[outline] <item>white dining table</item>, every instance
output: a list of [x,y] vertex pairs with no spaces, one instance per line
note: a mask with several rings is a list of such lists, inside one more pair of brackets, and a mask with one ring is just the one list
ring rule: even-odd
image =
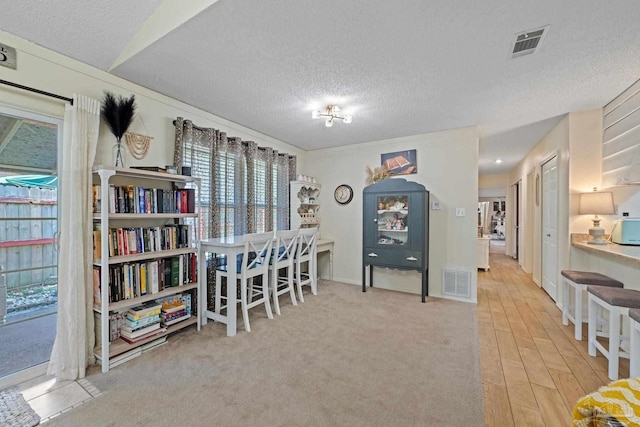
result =
[[244,236],[228,236],[228,237],[204,239],[200,241],[198,257],[199,271],[198,270],[200,290],[198,301],[198,312],[201,317],[201,324],[206,326],[208,319],[226,324],[227,336],[235,336],[237,329],[237,280],[227,280],[227,296],[226,314],[217,313],[207,309],[207,292],[208,288],[207,283],[207,262],[206,253],[214,253],[220,255],[224,254],[227,258],[227,269],[228,277],[235,278],[237,274],[236,256],[244,251]]
[[[244,251],[244,235],[204,239],[199,242],[198,257],[199,296],[198,301],[198,314],[200,317],[201,325],[206,325],[209,319],[226,324],[227,336],[235,336],[237,329],[237,280],[227,280],[227,297],[226,313],[222,314],[208,309],[207,304],[208,298],[207,293],[208,289],[207,282],[207,253],[214,253],[218,255],[226,255],[228,277],[236,277],[237,269],[236,256]],[[317,252],[329,251],[330,257],[330,261],[331,277],[333,274],[333,262],[332,258],[333,246],[333,241],[328,239],[317,241]]]

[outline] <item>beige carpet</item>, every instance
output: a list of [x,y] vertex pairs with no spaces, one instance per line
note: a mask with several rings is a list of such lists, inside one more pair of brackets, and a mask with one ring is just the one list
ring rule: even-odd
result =
[[88,379],[102,392],[101,396],[48,422],[49,426],[119,426],[123,425],[194,426],[484,426],[483,402],[479,360],[476,305],[433,298],[422,304],[418,295],[373,289],[363,294],[358,286],[321,281],[318,296],[305,296],[305,303],[294,307],[287,298],[283,298],[282,315],[269,320],[261,307],[250,310],[252,333],[240,330],[235,338],[226,337],[224,325],[210,322],[199,332],[192,328],[172,336],[168,343],[104,374],[92,366]]

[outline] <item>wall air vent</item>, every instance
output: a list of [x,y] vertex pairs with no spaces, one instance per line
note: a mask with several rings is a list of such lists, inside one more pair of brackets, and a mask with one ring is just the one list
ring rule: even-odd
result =
[[452,270],[448,269],[442,269],[442,279],[443,287],[442,291],[443,295],[458,297],[467,299],[471,297],[471,273],[467,271]]
[[512,58],[535,53],[548,29],[548,26],[524,32],[517,34],[512,50]]

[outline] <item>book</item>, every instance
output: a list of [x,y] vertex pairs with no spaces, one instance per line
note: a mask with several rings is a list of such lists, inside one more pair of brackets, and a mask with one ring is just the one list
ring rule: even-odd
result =
[[131,307],[127,310],[130,315],[132,320],[138,320],[144,317],[160,314],[162,306],[161,304],[158,304],[152,301],[150,301],[138,306]]
[[140,268],[140,295],[146,295],[147,293],[147,263],[142,262],[139,266]]
[[182,308],[184,309],[170,313],[163,313],[160,315],[160,319],[164,322],[166,322],[189,315],[189,313],[187,313],[186,309]]
[[148,274],[149,272],[149,286],[151,294],[158,293],[160,289],[159,286],[159,264],[157,260],[149,262]]
[[99,224],[95,224],[94,226],[93,235],[93,254],[94,260],[97,260],[101,258],[102,254],[102,240],[101,229]]
[[100,307],[101,303],[101,266],[93,266],[93,280],[94,302],[94,306]]
[[[124,322],[120,327],[120,330],[129,332],[131,334],[151,327],[157,323],[160,323],[161,320],[159,315],[155,315],[148,318],[141,319],[132,321],[125,317]],[[142,322],[144,323],[138,326],[138,322]],[[147,322],[146,319],[150,319]]]
[[101,205],[102,207],[101,198],[101,186],[99,185],[94,185],[92,186],[93,192],[93,212],[96,213],[101,213]]
[[174,318],[170,319],[172,320],[167,320],[163,321],[163,325],[165,326],[169,326],[183,321],[188,319],[192,316],[188,314],[184,314],[184,315]]
[[170,286],[173,287],[180,286],[181,284],[180,276],[181,270],[181,256],[171,257],[170,268]]
[[165,327],[159,327],[159,328],[152,331],[136,337],[132,338],[124,336],[119,337],[124,341],[131,344],[157,336],[161,335],[167,332]]
[[[140,326],[131,325],[126,317],[124,323],[121,327],[121,332],[125,331],[130,334],[145,330],[147,332],[155,329],[154,325],[160,323],[161,319],[157,315],[152,317],[153,320],[145,324]],[[140,319],[143,320],[145,319]]]
[[156,322],[160,320],[160,316],[161,315],[157,314],[139,319],[135,320],[127,313],[124,324],[131,330],[137,329],[151,324]]
[[183,304],[181,300],[177,300],[173,302],[164,302],[162,305],[161,313],[171,313],[176,312],[182,310],[186,310],[186,306]]
[[145,335],[156,330],[160,328],[161,324],[157,322],[148,326],[132,331],[127,330],[124,325],[120,329],[120,336],[132,339]]

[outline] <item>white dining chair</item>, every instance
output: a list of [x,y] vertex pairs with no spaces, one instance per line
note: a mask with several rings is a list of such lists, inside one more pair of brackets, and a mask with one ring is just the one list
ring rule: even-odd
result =
[[[273,232],[249,234],[244,236],[244,246],[243,253],[239,255],[236,260],[227,260],[227,263],[236,262],[237,272],[235,280],[240,280],[240,302],[244,325],[247,332],[251,332],[249,320],[248,310],[263,303],[269,320],[273,318],[270,304],[269,289],[269,264],[274,236]],[[222,277],[226,277],[229,281],[226,265],[216,267],[215,311],[220,314],[220,310],[226,308],[226,304],[222,306],[222,300],[226,300],[225,296],[221,295],[221,287]],[[262,282],[260,287],[253,287],[253,278],[261,276]]]
[[[298,237],[298,230],[279,230],[275,232],[275,242],[269,267],[270,271],[270,291],[273,299],[274,307],[276,314],[281,315],[279,300],[279,296],[284,294],[289,293],[293,305],[297,305],[294,288],[294,261],[296,252]],[[280,271],[286,268],[286,276],[281,276]]]
[[302,287],[307,285],[310,286],[312,295],[317,295],[317,243],[318,227],[312,228],[299,228],[296,254],[295,259],[295,282],[298,292],[300,301],[304,302],[303,292]]

